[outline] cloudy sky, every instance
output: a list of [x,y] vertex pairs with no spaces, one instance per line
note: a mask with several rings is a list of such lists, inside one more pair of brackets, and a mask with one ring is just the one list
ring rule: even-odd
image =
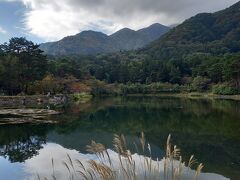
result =
[[0,0],[0,43],[7,41],[10,37],[17,36],[23,36],[38,43],[58,40],[66,36],[75,34],[85,30],[92,30],[99,31],[110,34],[124,27],[135,29],[137,29],[148,26],[154,23],[159,23],[167,25],[177,24],[198,13],[205,12],[214,12],[225,8],[237,2],[239,0]]

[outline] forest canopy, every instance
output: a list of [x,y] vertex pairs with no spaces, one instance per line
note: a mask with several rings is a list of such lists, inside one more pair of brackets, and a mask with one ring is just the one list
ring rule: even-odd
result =
[[[212,55],[208,53],[194,53],[166,60],[160,60],[142,52],[138,51],[130,51],[118,53],[93,56],[46,57],[36,44],[23,38],[12,38],[9,42],[1,45],[0,52],[0,88],[2,93],[10,95],[15,95],[20,93],[29,94],[44,94],[50,91],[57,93],[69,93],[77,91],[93,91],[94,87],[98,81],[105,85],[103,89],[107,87],[107,84],[121,84],[125,88],[124,92],[141,93],[143,88],[148,88],[153,89],[143,91],[149,93],[156,92],[156,86],[149,87],[150,84],[158,83],[178,85],[178,90],[190,92],[194,91],[201,92],[207,91],[219,94],[235,94],[239,93],[240,85],[240,54],[236,53],[227,53],[223,55]],[[177,86],[170,86],[169,89],[173,89]],[[138,88],[129,90],[128,86],[132,88]],[[140,84],[136,86],[130,84]]]

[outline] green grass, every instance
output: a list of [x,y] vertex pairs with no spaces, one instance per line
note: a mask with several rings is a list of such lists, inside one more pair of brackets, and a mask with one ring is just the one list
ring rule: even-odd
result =
[[85,103],[91,100],[93,97],[91,94],[87,93],[76,93],[72,95],[74,101],[80,103]]

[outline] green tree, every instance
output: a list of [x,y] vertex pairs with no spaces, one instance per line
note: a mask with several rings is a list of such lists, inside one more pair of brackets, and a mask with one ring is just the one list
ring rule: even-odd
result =
[[228,59],[225,63],[224,70],[224,74],[225,80],[229,81],[233,83],[237,89],[240,89],[240,58],[238,55],[237,57],[233,57]]
[[218,63],[214,64],[208,68],[208,74],[210,79],[215,83],[221,82],[223,79],[222,80],[223,74],[223,64],[221,63]]
[[[43,55],[43,51],[39,50],[39,45],[34,44],[33,42],[29,41],[24,38],[20,37],[22,38],[14,38],[10,39],[8,43],[5,43],[0,46],[1,51],[1,57],[4,58],[8,58],[8,60],[13,61],[8,63],[13,64],[14,64],[16,60],[15,61],[16,58],[18,62],[14,70],[10,71],[5,71],[5,76],[12,76],[12,74],[17,74],[18,76],[13,78],[17,78],[11,81],[16,82],[22,83],[20,89],[25,92],[27,92],[28,86],[32,83],[37,80],[41,80],[46,73],[47,69],[47,60],[45,55]],[[9,67],[4,67],[7,68]],[[11,90],[14,91],[16,90]]]
[[205,91],[209,89],[210,79],[205,78],[205,77],[198,76],[195,78],[194,79],[192,83],[193,90],[198,91],[200,92]]
[[0,58],[0,87],[4,93],[6,93],[12,95],[16,94],[21,92],[20,83],[19,79],[18,79],[20,75],[19,69],[18,69],[20,64],[19,62],[19,58],[15,56],[9,55],[1,57]]

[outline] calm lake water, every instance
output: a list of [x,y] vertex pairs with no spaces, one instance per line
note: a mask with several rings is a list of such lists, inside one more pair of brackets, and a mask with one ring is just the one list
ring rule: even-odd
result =
[[[0,179],[6,180],[37,179],[37,174],[44,176],[50,176],[52,172],[51,165],[51,158],[58,160],[62,160],[67,153],[76,158],[86,155],[85,147],[93,140],[105,144],[108,148],[113,149],[112,144],[113,134],[117,133],[121,133],[125,134],[129,147],[133,152],[136,149],[133,142],[138,142],[138,138],[141,132],[145,132],[146,139],[151,145],[152,157],[161,159],[164,153],[164,148],[168,134],[172,134],[172,142],[180,148],[183,156],[188,159],[193,153],[198,160],[204,164],[204,172],[217,174],[235,180],[240,180],[240,102],[228,100],[212,100],[200,99],[194,100],[188,99],[147,97],[143,98],[137,97],[129,97],[127,98],[108,98],[95,100],[86,104],[68,104],[61,107],[51,107],[51,108],[60,110],[62,114],[49,117],[49,119],[58,120],[60,124],[18,125],[8,125],[0,126]],[[43,108],[47,105],[41,105]]]

